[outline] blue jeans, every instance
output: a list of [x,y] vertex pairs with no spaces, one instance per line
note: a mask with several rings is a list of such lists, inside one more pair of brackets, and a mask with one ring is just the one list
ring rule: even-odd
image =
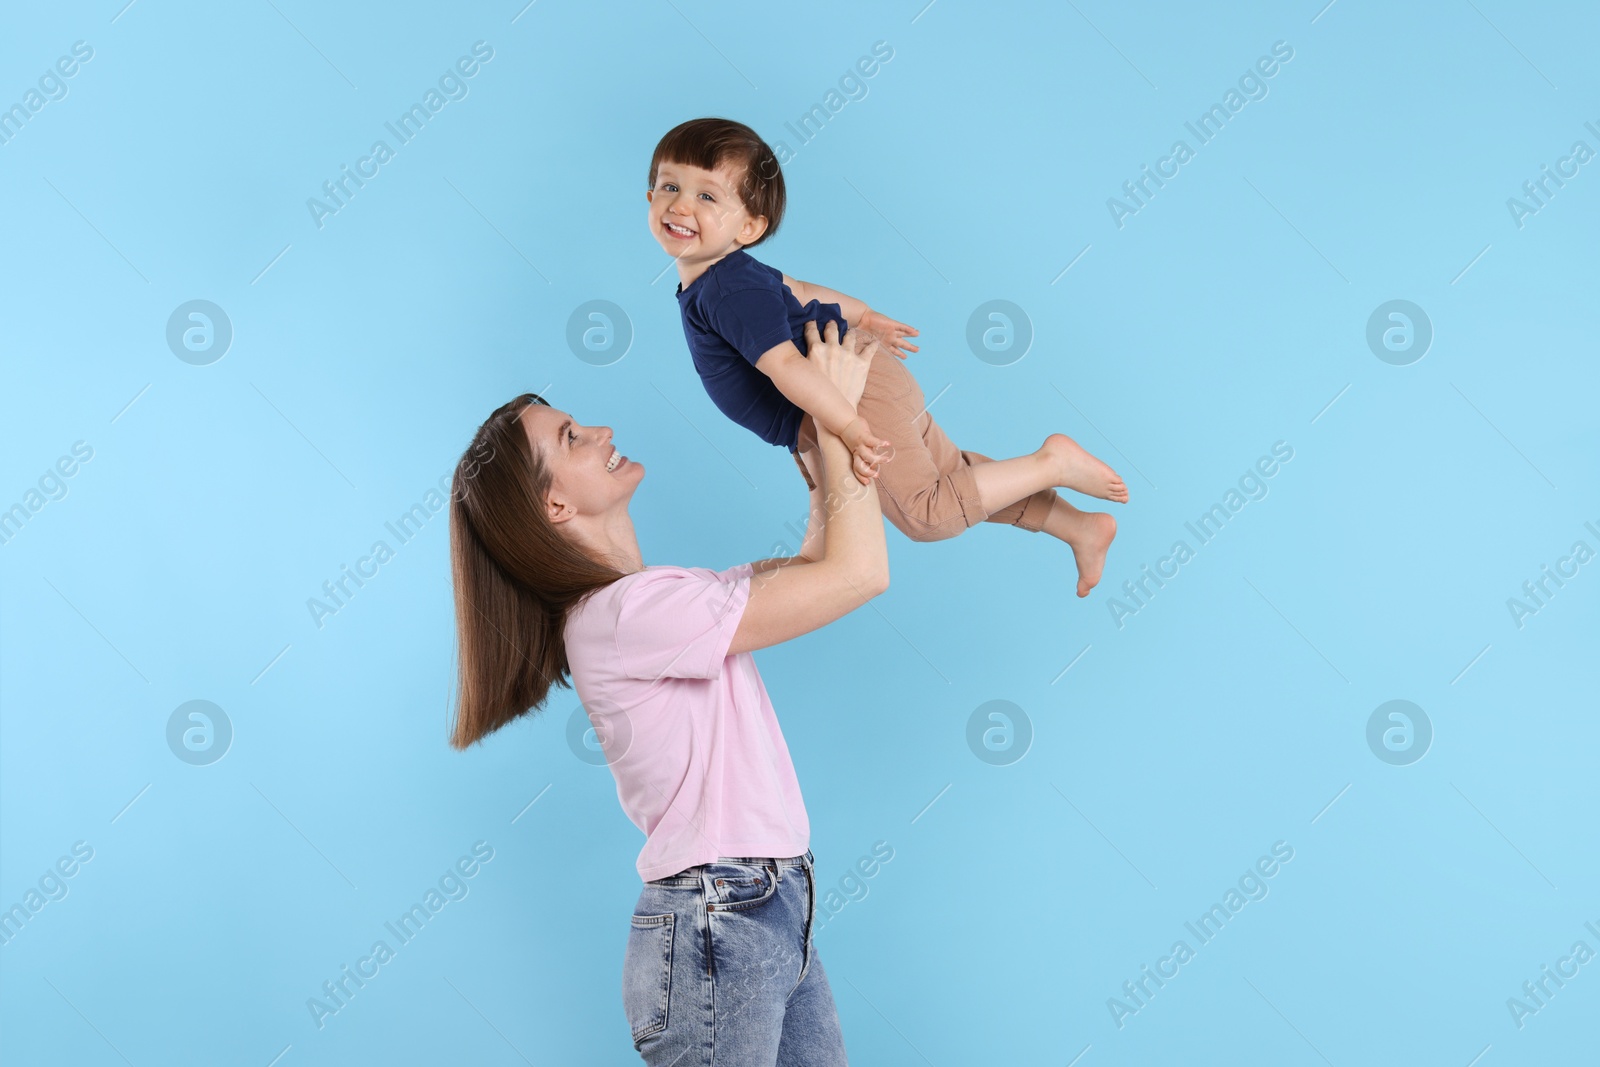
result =
[[632,916],[623,969],[623,1004],[635,1047],[648,1064],[662,1067],[846,1067],[847,1061],[835,1004],[811,935],[815,911],[813,855],[788,858],[724,857],[645,884]]

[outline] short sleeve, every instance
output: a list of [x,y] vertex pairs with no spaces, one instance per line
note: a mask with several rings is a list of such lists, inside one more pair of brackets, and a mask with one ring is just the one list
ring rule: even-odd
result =
[[717,679],[750,595],[750,571],[748,563],[722,572],[676,567],[649,568],[624,591],[619,605],[615,637],[622,673],[627,677],[648,682],[662,678]]
[[780,285],[773,287],[745,288],[725,293],[707,311],[710,327],[752,365],[767,351],[793,338],[788,318],[787,304]]

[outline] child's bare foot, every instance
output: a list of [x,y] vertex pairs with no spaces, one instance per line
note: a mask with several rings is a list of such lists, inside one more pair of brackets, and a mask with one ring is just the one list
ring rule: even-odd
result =
[[1071,489],[1087,495],[1116,502],[1127,502],[1129,498],[1127,487],[1119,475],[1106,464],[1089,453],[1070,437],[1053,432],[1039,449],[1055,464],[1055,485]]
[[1090,591],[1100,580],[1108,549],[1115,536],[1117,523],[1109,513],[1079,513],[1075,526],[1073,539],[1068,542],[1072,549],[1079,574],[1077,597],[1086,597]]

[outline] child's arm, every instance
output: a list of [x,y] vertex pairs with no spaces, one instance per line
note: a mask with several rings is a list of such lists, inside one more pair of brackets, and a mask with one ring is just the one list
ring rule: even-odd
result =
[[884,341],[897,356],[906,359],[906,353],[919,351],[918,347],[905,339],[919,335],[918,330],[872,310],[863,301],[813,283],[802,282],[784,274],[783,281],[802,305],[814,299],[824,303],[837,303],[849,327],[866,329]]
[[[755,364],[756,368],[768,376],[783,395],[813,417],[820,430],[825,429],[841,438],[853,454],[856,476],[864,485],[877,475],[877,466],[884,457],[877,454],[877,448],[889,444],[874,434],[869,426],[830,378],[801,353],[792,341],[785,341],[763,353]],[[873,351],[870,347],[863,352],[869,359]]]
[[848,326],[855,328],[861,326],[863,317],[871,311],[865,303],[847,295],[822,286],[797,280],[785,274],[783,278],[784,284],[790,288],[799,302],[803,305],[814,299],[824,303],[834,303],[838,304]]

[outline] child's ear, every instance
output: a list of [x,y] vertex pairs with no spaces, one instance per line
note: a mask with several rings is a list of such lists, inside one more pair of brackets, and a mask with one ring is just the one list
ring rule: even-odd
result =
[[740,231],[738,238],[740,245],[747,246],[756,241],[766,232],[768,221],[765,215],[749,218]]
[[653,202],[653,189],[647,189],[646,194],[647,198],[647,202]]

